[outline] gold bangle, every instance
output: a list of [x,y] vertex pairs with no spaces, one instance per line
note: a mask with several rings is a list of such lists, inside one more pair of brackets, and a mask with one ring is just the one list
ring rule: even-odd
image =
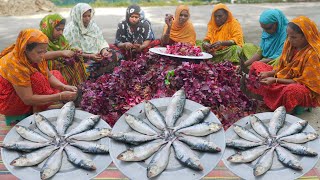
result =
[[62,93],[59,93],[59,99],[61,102],[62,98]]

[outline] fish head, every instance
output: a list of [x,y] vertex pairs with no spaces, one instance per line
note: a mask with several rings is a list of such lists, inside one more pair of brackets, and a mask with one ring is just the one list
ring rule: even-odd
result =
[[128,149],[128,150],[122,153],[117,156],[117,159],[125,161],[128,159],[133,159],[134,157],[134,151],[132,149]]
[[152,178],[156,176],[157,175],[157,171],[158,171],[156,167],[157,166],[152,166],[154,167],[148,167],[147,170],[147,176],[148,178]]
[[111,134],[111,129],[107,128],[105,128],[101,130],[100,134],[103,136],[110,136]]
[[209,125],[209,130],[212,131],[216,131],[222,128],[222,124],[212,123]]
[[312,140],[316,139],[318,136],[318,134],[316,133],[309,133],[308,132],[307,139]]

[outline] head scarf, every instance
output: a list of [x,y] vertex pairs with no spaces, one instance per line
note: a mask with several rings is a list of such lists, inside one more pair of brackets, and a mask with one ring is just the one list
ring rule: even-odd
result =
[[64,50],[69,48],[69,45],[67,41],[63,35],[60,36],[59,39],[54,40],[53,37],[54,28],[64,19],[61,15],[57,14],[50,14],[52,15],[48,15],[43,18],[40,23],[40,30],[49,38],[48,49],[50,51]]
[[[211,18],[208,24],[208,27],[207,34],[204,40],[207,40],[211,42],[209,43],[214,43],[218,41],[220,41],[233,40],[237,45],[241,46],[244,44],[243,35],[242,29],[239,22],[234,18],[231,12],[227,6],[224,4],[220,3],[216,5],[215,4],[213,11],[211,15]],[[214,16],[214,13],[220,9],[224,9],[228,14],[228,18],[224,24],[219,27],[216,24]]]
[[22,30],[17,38],[16,43],[7,48],[1,52],[0,57],[0,75],[14,85],[21,86],[31,86],[30,76],[34,73],[40,71],[44,76],[48,78],[47,69],[47,62],[43,59],[38,65],[38,69],[32,66],[32,65],[27,58],[25,54],[26,48],[27,45],[33,43],[48,43],[48,37],[39,30],[35,29],[26,29]]
[[[141,10],[140,6],[136,5],[132,5],[128,7],[126,11],[126,20],[130,25],[129,19],[132,14],[136,14],[140,15],[141,11]],[[144,13],[143,14],[144,16]]]
[[[170,32],[170,39],[171,39],[176,42],[180,42],[189,43],[193,45],[195,45],[196,41],[196,35],[193,24],[192,23],[190,19],[190,14],[189,7],[186,5],[179,5],[176,9],[175,15]],[[179,21],[180,15],[183,10],[187,11],[189,15],[189,19],[182,25],[179,24]],[[167,26],[165,26],[164,30],[164,34],[166,32],[167,28]]]
[[262,56],[268,58],[275,59],[281,55],[281,54],[286,37],[286,29],[288,22],[288,21],[284,14],[280,10],[276,9],[270,9],[265,11],[260,15],[260,19],[259,22],[263,24],[271,24],[276,23],[278,24],[277,29],[277,31],[273,34],[268,34],[267,32],[263,31],[261,37],[260,47],[262,50]]
[[289,78],[295,81],[305,85],[314,92],[316,93],[319,98],[320,92],[320,84],[319,86],[320,78],[320,34],[317,28],[317,25],[307,17],[303,16],[295,17],[291,22],[295,24],[300,27],[309,45],[298,51],[294,56],[292,55],[294,50],[291,44],[287,39],[284,45],[283,52],[280,58],[279,66],[275,68],[277,71],[277,78]]
[[[93,19],[94,15],[94,10],[89,4],[83,3],[79,3],[71,9],[70,15],[71,19],[71,22],[67,24],[64,31],[64,35],[65,37],[73,48],[77,48],[83,50],[83,52],[88,53],[98,53],[104,48],[109,47],[108,43],[107,43],[103,37],[102,31],[101,30],[94,21]],[[91,18],[92,18],[87,27],[84,26],[82,17],[84,13],[88,11],[89,10],[91,10]]]

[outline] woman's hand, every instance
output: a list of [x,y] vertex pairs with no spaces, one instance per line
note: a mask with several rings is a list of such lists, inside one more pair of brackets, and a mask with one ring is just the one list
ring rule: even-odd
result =
[[59,96],[59,100],[62,101],[74,101],[77,97],[77,92],[65,91],[61,92],[60,92]]
[[78,90],[76,86],[66,85],[65,84],[62,88],[62,91],[66,91],[77,92],[77,90]]
[[268,85],[272,84],[276,82],[276,78],[272,77],[266,77],[268,78],[261,79],[260,82],[264,84]]
[[202,47],[203,47],[205,51],[209,51],[211,46],[212,45],[208,42],[204,42],[202,45]]
[[140,44],[134,44],[133,49],[137,52],[141,52],[143,50],[143,46]]
[[90,57],[92,60],[97,61],[101,61],[103,58],[101,54],[99,53],[95,54],[91,54]]
[[214,43],[211,45],[212,48],[217,49],[221,47],[222,46],[222,42],[220,41],[218,41]]
[[125,42],[124,45],[124,49],[128,50],[133,48],[135,46],[133,44],[129,42]]
[[62,52],[62,56],[68,58],[70,58],[74,56],[75,52],[71,50],[63,50]]
[[109,51],[105,48],[101,50],[101,55],[104,57],[108,57],[109,53]]
[[264,79],[268,77],[273,77],[273,71],[268,71],[266,72],[262,72],[258,75],[260,79]]
[[169,28],[171,28],[174,18],[172,14],[166,14],[165,18],[165,22]]

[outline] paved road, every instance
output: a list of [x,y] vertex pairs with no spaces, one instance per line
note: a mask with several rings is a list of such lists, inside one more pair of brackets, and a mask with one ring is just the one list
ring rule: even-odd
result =
[[[259,38],[261,31],[258,21],[260,13],[264,10],[271,8],[277,8],[283,11],[289,20],[300,15],[306,15],[315,21],[320,28],[320,3],[280,3],[278,4],[232,4],[228,5],[234,15],[241,23],[245,36],[246,42],[251,42],[257,44],[259,43]],[[30,16],[24,16],[0,17],[0,51],[15,41],[15,39],[20,30],[24,28],[37,28],[41,18],[45,16],[45,14],[38,14]],[[125,8],[97,8],[96,11],[95,20],[99,26],[103,29],[103,33],[106,39],[109,43],[113,43],[116,31],[117,23],[123,19],[125,15]],[[213,6],[209,5],[204,6],[191,6],[191,18],[194,24],[197,34],[197,39],[203,39],[206,33],[207,24],[210,18]],[[143,7],[147,17],[152,23],[153,30],[155,31],[156,37],[160,38],[164,22],[164,15],[167,13],[174,13],[176,7],[168,6],[166,7]],[[59,13],[60,13],[69,20],[69,13],[70,9],[59,9]]]
[[[320,3],[279,3],[277,4],[236,4],[228,5],[236,18],[238,19],[242,26],[245,36],[246,42],[250,42],[258,44],[261,31],[258,21],[260,13],[266,9],[275,8],[282,10],[289,20],[300,15],[306,15],[316,22],[319,28],[320,26]],[[40,20],[47,14],[37,14],[32,16],[10,17],[0,17],[0,51],[14,42],[20,30],[24,28],[38,28]],[[125,15],[125,8],[97,8],[96,13],[95,20],[102,30],[105,38],[109,43],[113,43],[116,31],[117,23],[123,19]],[[194,24],[197,34],[197,39],[203,39],[206,33],[207,24],[210,18],[213,6],[208,5],[206,6],[191,6],[191,18]],[[174,14],[175,7],[143,7],[147,18],[152,22],[152,26],[156,36],[158,39],[160,37],[164,23],[164,16],[166,13],[170,13]],[[319,122],[320,112],[320,108],[315,108],[312,113],[307,112],[299,116],[301,118],[309,121],[309,122],[318,132],[320,135],[320,126]],[[69,13],[70,9],[59,9],[59,13],[69,20]],[[320,168],[320,161],[316,167]]]

